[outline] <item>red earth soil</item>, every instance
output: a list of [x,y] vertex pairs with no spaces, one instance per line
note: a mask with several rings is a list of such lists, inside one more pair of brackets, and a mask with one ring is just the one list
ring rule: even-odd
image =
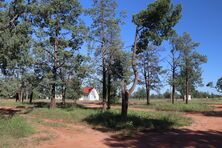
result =
[[211,112],[201,113],[186,113],[185,116],[193,118],[193,124],[189,126],[171,130],[165,131],[148,131],[134,135],[132,138],[120,138],[117,134],[106,131],[95,130],[89,127],[82,125],[71,125],[73,126],[72,130],[59,127],[58,128],[52,127],[41,127],[43,128],[47,128],[47,130],[56,134],[57,135],[55,139],[48,141],[46,141],[36,147],[43,148],[98,148],[104,148],[108,147],[119,148],[123,147],[136,148],[148,148],[152,147],[163,148],[180,148],[184,147],[193,148],[217,148],[222,147],[222,105],[215,105],[215,110]]

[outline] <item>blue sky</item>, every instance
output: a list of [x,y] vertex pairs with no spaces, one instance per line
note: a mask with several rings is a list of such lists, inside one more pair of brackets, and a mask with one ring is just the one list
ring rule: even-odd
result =
[[[203,73],[203,80],[205,84],[210,81],[213,81],[215,85],[218,78],[222,76],[222,71],[220,67],[221,66],[222,50],[221,51],[222,45],[222,0],[173,0],[172,2],[175,4],[181,3],[183,8],[182,18],[175,28],[178,34],[180,35],[184,32],[188,32],[192,36],[193,40],[200,43],[200,47],[196,50],[208,57],[208,62],[202,65]],[[119,6],[118,11],[124,10],[127,12],[127,16],[124,20],[126,24],[121,27],[122,29],[121,36],[123,41],[126,46],[132,45],[135,31],[135,26],[132,22],[132,15],[137,13],[146,7],[150,3],[155,0],[116,0]],[[167,57],[169,52],[170,48],[166,42],[163,47],[166,50],[160,54],[163,58]],[[80,2],[84,8],[92,6],[91,5],[92,0],[80,0]],[[198,90],[213,92],[217,92],[215,90],[206,87],[202,87]]]

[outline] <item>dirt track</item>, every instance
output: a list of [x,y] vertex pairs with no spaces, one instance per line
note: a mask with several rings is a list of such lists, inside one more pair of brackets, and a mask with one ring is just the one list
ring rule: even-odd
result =
[[150,131],[143,133],[139,133],[132,138],[128,138],[124,139],[118,137],[116,134],[104,131],[95,130],[83,125],[71,125],[71,128],[57,127],[40,127],[43,129],[53,133],[56,135],[55,139],[50,141],[46,141],[36,147],[43,148],[62,148],[60,147],[69,148],[98,148],[113,147],[117,148],[126,147],[137,148],[135,147],[144,148],[154,147],[163,148],[177,148],[186,147],[193,148],[197,147],[204,148],[214,147],[217,148],[222,147],[222,105],[216,105],[215,111],[203,114],[199,113],[188,113],[184,115],[193,118],[194,123],[190,126],[185,127],[164,132]]

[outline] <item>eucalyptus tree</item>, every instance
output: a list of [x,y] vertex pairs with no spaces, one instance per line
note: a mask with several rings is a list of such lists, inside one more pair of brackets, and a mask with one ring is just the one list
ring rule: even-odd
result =
[[33,29],[36,30],[34,38],[35,40],[35,45],[34,49],[36,62],[35,60],[36,66],[43,71],[44,75],[42,75],[43,79],[47,80],[48,82],[47,86],[50,86],[51,96],[50,108],[56,107],[55,97],[58,87],[59,83],[59,79],[58,75],[59,73],[59,69],[64,66],[68,59],[74,56],[76,50],[78,50],[83,42],[83,36],[82,32],[84,29],[83,24],[79,17],[82,12],[80,4],[77,0],[39,0],[35,2],[35,7],[33,13]]
[[137,86],[139,77],[138,78],[137,62],[138,54],[144,51],[149,44],[157,45],[157,46],[161,44],[162,41],[168,39],[174,32],[173,28],[177,23],[181,17],[181,5],[179,5],[173,6],[173,5],[170,0],[158,0],[147,6],[148,7],[137,14],[133,16],[133,22],[136,26],[136,31],[134,40],[134,44],[132,50],[132,66],[134,73],[134,81],[130,89],[127,89],[126,84],[123,80],[122,86],[123,90],[122,91],[122,117],[125,118],[127,117],[128,103],[128,99],[136,87]]
[[195,89],[196,86],[202,84],[202,80],[201,76],[202,72],[200,65],[207,62],[207,57],[197,52],[196,49],[199,45],[199,43],[194,42],[191,37],[188,33],[184,33],[183,36],[177,38],[176,50],[178,50],[181,56],[180,61],[180,79],[182,91],[183,91],[185,95],[186,105],[188,102],[188,96],[190,92],[192,89],[191,88]]

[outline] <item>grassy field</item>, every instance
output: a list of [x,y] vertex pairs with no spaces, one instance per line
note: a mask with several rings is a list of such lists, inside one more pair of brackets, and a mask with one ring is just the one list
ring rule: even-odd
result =
[[[96,128],[105,128],[111,131],[117,131],[126,130],[133,131],[151,129],[159,129],[157,130],[169,129],[192,124],[192,119],[182,116],[181,112],[204,112],[213,110],[212,104],[222,103],[222,99],[208,100],[192,100],[188,105],[180,101],[173,104],[166,100],[162,100],[151,100],[151,105],[147,106],[144,100],[136,101],[138,100],[130,100],[130,104],[129,108],[131,109],[128,114],[128,119],[125,121],[121,119],[120,113],[119,109],[113,109],[109,111],[103,112],[98,109],[85,109],[78,105],[59,106],[57,109],[48,109],[48,102],[35,102],[35,104],[30,105],[26,103],[17,103],[12,100],[0,100],[0,107],[5,106],[9,106],[13,107],[20,106],[35,106],[34,110],[27,114],[23,115],[16,115],[11,118],[7,118],[0,116],[0,147],[17,147],[21,146],[23,140],[18,140],[29,136],[37,131],[36,127],[36,123],[40,124],[44,126],[59,127],[64,127],[67,123],[82,124]],[[55,122],[44,122],[44,119],[51,120]],[[28,119],[31,118],[30,117],[34,118],[30,123]],[[138,108],[142,110],[134,110],[132,108]],[[152,111],[146,110],[148,111],[142,109],[152,109]]]
[[18,144],[22,144],[16,139],[20,139],[26,137],[27,137],[32,134],[35,133],[34,127],[33,127],[29,124],[27,122],[23,117],[17,116],[15,116],[11,118],[0,117],[0,146],[1,148],[8,147],[19,147]]
[[161,99],[157,99],[151,100],[151,104],[147,106],[145,100],[136,101],[135,99],[133,100],[131,100],[131,104],[130,107],[135,108],[152,109],[159,111],[170,111],[187,112],[206,112],[211,111],[215,108],[211,105],[215,104],[219,104],[222,103],[222,99],[194,99],[188,102],[190,103],[186,104],[182,101],[176,101],[175,104],[173,104],[169,101],[171,100]]

